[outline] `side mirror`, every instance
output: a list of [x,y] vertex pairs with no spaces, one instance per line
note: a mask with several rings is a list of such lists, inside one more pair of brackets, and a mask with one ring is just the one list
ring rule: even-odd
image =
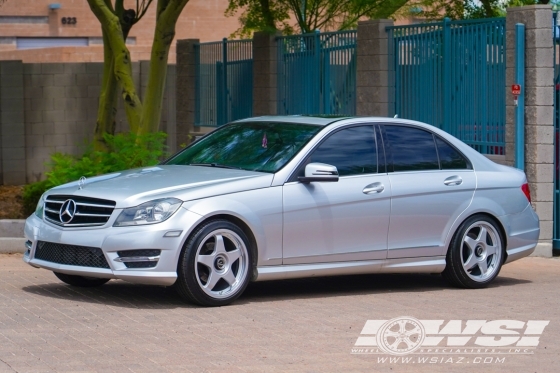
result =
[[336,167],[331,165],[320,163],[311,163],[305,166],[305,176],[301,177],[302,176],[298,177],[298,180],[303,183],[318,182],[338,182],[339,178],[338,171]]

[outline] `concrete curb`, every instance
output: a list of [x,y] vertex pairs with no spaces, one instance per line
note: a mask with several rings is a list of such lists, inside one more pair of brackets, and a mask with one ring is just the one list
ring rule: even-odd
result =
[[10,238],[0,237],[0,253],[2,254],[23,253],[26,251],[25,244],[26,238]]
[[0,222],[0,237],[24,237],[24,233],[25,219],[2,219]]
[[0,220],[0,253],[24,253],[26,250],[25,245],[24,230],[25,220],[21,219],[14,219],[12,220],[6,219],[4,220]]
[[552,244],[548,243],[538,243],[536,247],[534,252],[530,255],[534,257],[539,257],[552,258],[553,256],[553,248]]

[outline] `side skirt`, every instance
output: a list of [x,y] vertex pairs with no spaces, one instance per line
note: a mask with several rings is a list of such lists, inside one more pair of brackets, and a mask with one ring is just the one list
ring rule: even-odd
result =
[[436,257],[410,258],[404,258],[366,261],[341,262],[291,265],[269,266],[262,266],[257,268],[258,274],[256,281],[262,281],[288,279],[312,277],[318,277],[342,275],[382,273],[439,273],[443,271],[446,265],[445,256],[438,256]]

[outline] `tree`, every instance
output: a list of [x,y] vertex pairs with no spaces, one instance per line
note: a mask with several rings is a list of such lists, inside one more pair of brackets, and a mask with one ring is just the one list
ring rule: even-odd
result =
[[241,26],[233,35],[244,37],[249,36],[256,31],[262,31],[273,33],[278,30],[286,34],[293,34],[296,28],[303,33],[308,33],[317,30],[342,30],[354,28],[361,17],[376,18],[386,18],[392,15],[397,10],[406,4],[407,0],[229,0],[229,5],[226,11],[227,16],[239,15]]
[[456,20],[459,19],[470,19],[500,17],[504,17],[506,13],[506,8],[509,7],[547,3],[549,0],[509,0],[505,1],[501,0],[410,0],[399,12],[398,16],[405,16],[412,15],[429,20],[438,20],[445,17]]
[[158,131],[162,110],[163,97],[167,72],[169,50],[174,39],[177,20],[189,0],[157,0],[156,15],[156,23],[152,47],[146,92],[143,102],[140,100],[137,89],[133,80],[130,53],[126,45],[126,39],[132,27],[145,15],[154,0],[136,0],[136,9],[124,9],[124,0],[87,0],[92,11],[101,24],[104,49],[104,67],[97,119],[94,137],[94,149],[99,150],[106,149],[105,138],[105,133],[114,134],[117,99],[120,90],[131,132],[140,135]]

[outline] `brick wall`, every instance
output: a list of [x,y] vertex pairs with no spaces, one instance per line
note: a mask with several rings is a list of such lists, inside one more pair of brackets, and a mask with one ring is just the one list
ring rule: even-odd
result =
[[[51,153],[60,152],[77,155],[82,153],[86,142],[91,141],[96,120],[102,75],[102,63],[71,63],[65,64],[51,63],[39,64],[35,63],[27,64],[20,61],[1,61],[0,69],[0,183],[13,185],[29,183],[43,179],[47,168],[45,163],[49,161]],[[164,99],[162,119],[160,129],[170,134],[168,143],[171,152],[177,148],[174,137],[175,129],[175,95],[174,84],[169,84],[175,80],[175,66],[171,65],[168,71],[168,85]],[[141,96],[146,84],[139,84],[146,81],[149,62],[133,63],[133,74]],[[116,120],[117,133],[127,131],[128,127],[121,100]]]
[[[0,16],[38,16],[49,17],[49,23],[0,23],[0,34],[4,39],[13,38],[11,43],[0,45],[0,60],[12,59],[21,60],[25,62],[47,62],[44,55],[48,54],[51,62],[84,62],[88,61],[101,62],[103,57],[102,50],[99,46],[79,47],[80,52],[72,54],[51,53],[48,49],[37,49],[30,51],[16,51],[16,44],[15,37],[78,37],[101,38],[101,27],[85,0],[7,0],[0,9]],[[239,27],[238,17],[225,17],[224,13],[228,5],[228,0],[190,0],[179,18],[176,29],[176,40],[180,39],[197,38],[204,42],[218,40],[227,37]],[[149,59],[150,48],[153,38],[155,24],[156,2],[153,2],[145,16],[137,25],[133,27],[129,36],[135,39],[135,45],[129,46],[131,51],[131,58],[136,61]],[[75,25],[62,24],[61,17],[74,17],[78,20]],[[132,0],[125,0],[125,8],[134,8],[136,3]],[[62,7],[57,10],[49,10],[50,3],[59,3]],[[175,54],[170,52],[170,63],[175,63]],[[89,60],[83,60],[85,54]]]

